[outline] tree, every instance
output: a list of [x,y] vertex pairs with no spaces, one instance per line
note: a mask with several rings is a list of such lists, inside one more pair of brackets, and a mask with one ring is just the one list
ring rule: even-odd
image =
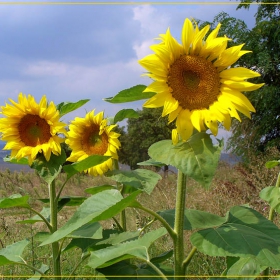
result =
[[143,108],[143,110],[138,110],[139,118],[132,118],[128,119],[127,128],[126,132],[122,126],[122,128],[118,128],[118,132],[121,134],[120,139],[122,146],[119,155],[119,160],[121,163],[129,165],[131,169],[135,169],[139,167],[137,163],[148,160],[149,158],[148,152],[148,148],[154,143],[166,139],[171,139],[172,130],[175,126],[173,123],[168,124],[168,120],[166,117],[162,118],[161,116],[162,108],[151,109],[147,108]]
[[[264,82],[265,86],[258,90],[253,92],[244,93],[249,99],[255,108],[257,112],[252,114],[252,120],[243,117],[241,124],[235,119],[232,124],[232,135],[229,140],[227,146],[230,150],[238,155],[243,157],[244,160],[248,159],[250,153],[256,154],[264,151],[269,147],[277,147],[280,151],[280,77],[279,73],[280,67],[280,34],[279,25],[280,21],[279,12],[280,4],[270,5],[266,5],[259,5],[257,13],[255,16],[256,20],[256,26],[251,30],[248,29],[244,21],[236,19],[223,12],[217,15],[214,19],[212,26],[216,26],[219,21],[222,25],[219,35],[226,35],[234,40],[229,42],[229,46],[239,44],[245,43],[244,50],[251,50],[252,54],[247,54],[243,56],[237,61],[236,65],[245,67],[251,69],[260,73],[262,76],[251,81],[255,83],[260,83]],[[249,8],[251,3],[256,2],[266,4],[268,1],[252,0],[241,0],[241,4],[237,8]],[[270,3],[275,2],[277,1],[269,1]]]

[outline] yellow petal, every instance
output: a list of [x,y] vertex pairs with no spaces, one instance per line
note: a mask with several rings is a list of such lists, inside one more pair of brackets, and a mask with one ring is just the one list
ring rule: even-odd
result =
[[189,49],[191,45],[191,43],[193,39],[194,34],[194,30],[192,22],[187,18],[186,18],[183,25],[181,38],[184,50],[186,54],[189,54]]
[[199,54],[200,51],[203,43],[203,39],[208,31],[209,31],[210,27],[210,25],[207,25],[194,36],[192,47],[190,53],[193,54]]
[[176,110],[177,110],[177,109],[179,105],[178,101],[176,100],[172,97],[167,99],[166,100],[164,104],[163,112],[162,113],[162,117],[166,116],[167,115]]
[[220,82],[230,88],[240,91],[252,91],[258,89],[264,85],[264,83],[260,84],[255,84],[248,82],[243,81],[243,82],[234,81],[222,79],[221,78]]
[[222,94],[226,96],[233,102],[241,106],[245,107],[252,112],[255,112],[255,109],[247,98],[246,96],[245,96],[240,92],[224,86],[221,86],[220,91],[221,89]]
[[148,100],[143,104],[143,107],[150,108],[155,108],[163,106],[167,98],[171,98],[173,96],[170,93],[162,92],[155,95]]
[[223,79],[225,79],[237,81],[243,81],[246,79],[257,77],[261,76],[260,75],[260,74],[256,72],[246,68],[242,67],[235,67],[237,68],[232,68],[224,70],[220,73],[220,77]]
[[176,145],[178,143],[179,139],[178,133],[177,129],[172,129],[172,139],[173,145]]
[[193,126],[190,118],[191,114],[192,113],[188,110],[182,110],[178,116],[176,122],[176,124],[177,130],[182,140],[185,141],[189,139],[193,132]]

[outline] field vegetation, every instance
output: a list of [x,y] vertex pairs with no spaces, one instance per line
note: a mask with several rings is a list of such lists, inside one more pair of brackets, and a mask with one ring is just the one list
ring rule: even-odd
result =
[[[187,200],[186,204],[187,208],[202,210],[224,216],[231,206],[248,204],[266,217],[268,216],[268,208],[265,202],[259,198],[259,193],[262,188],[274,185],[280,168],[265,169],[265,161],[279,157],[279,151],[272,149],[265,155],[256,157],[252,157],[251,164],[245,166],[241,163],[234,165],[224,162],[220,162],[210,189],[205,190],[193,180],[188,182]],[[41,223],[31,224],[20,224],[21,221],[34,215],[27,210],[17,209],[10,210],[0,210],[0,249],[12,243],[21,240],[26,237],[32,241],[29,247],[27,260],[35,265],[42,262],[51,265],[51,261],[48,257],[51,249],[46,246],[39,248],[40,238],[33,233],[46,231],[45,225]],[[0,197],[6,197],[15,193],[23,195],[29,194],[32,199],[32,205],[41,212],[42,203],[37,199],[48,198],[48,191],[46,185],[34,172],[18,171],[12,172],[8,169],[1,169],[0,174]],[[169,170],[167,174],[161,174],[163,179],[158,184],[151,195],[141,194],[138,200],[144,205],[156,211],[163,209],[174,209],[176,186],[176,174]],[[219,275],[226,267],[224,258],[210,257],[197,252],[188,269],[188,275],[197,275],[199,279],[204,279],[202,275]],[[87,196],[85,189],[91,187],[113,182],[107,177],[94,177],[83,174],[78,174],[73,177],[63,192],[62,196]],[[128,227],[129,230],[141,230],[151,219],[145,212],[131,208],[126,210]],[[66,252],[62,256],[62,271],[67,275],[80,260],[75,254]],[[15,275],[31,275],[25,268],[17,266],[5,266],[0,268],[0,275],[14,275],[14,279],[23,279]],[[172,249],[172,242],[166,236],[151,247],[151,255],[157,255],[161,252]],[[59,222],[62,226],[71,216],[76,207],[64,207],[59,214]],[[91,275],[95,278],[95,271],[89,268],[77,271],[78,275]],[[114,228],[114,220],[102,222],[104,228]],[[151,228],[144,228],[145,232],[158,226],[155,222]],[[60,174],[61,181],[57,180],[58,186],[66,174]],[[279,225],[279,220],[277,216],[274,221]],[[192,247],[187,243],[186,251]],[[191,232],[187,232],[186,241]],[[172,263],[172,257],[167,261]],[[80,276],[75,279],[85,279]]]

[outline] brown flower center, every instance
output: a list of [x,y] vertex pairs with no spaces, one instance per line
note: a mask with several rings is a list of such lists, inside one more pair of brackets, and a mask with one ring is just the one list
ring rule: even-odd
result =
[[216,101],[219,94],[220,88],[220,81],[219,74],[217,70],[212,63],[208,61],[201,57],[189,55],[183,55],[173,63],[170,67],[167,84],[172,90],[172,95],[179,103],[182,108],[191,110],[207,108],[215,101]]
[[45,119],[41,118],[37,115],[26,114],[20,121],[18,125],[18,129],[20,138],[23,143],[27,146],[31,146],[34,147],[41,144],[48,142],[51,137],[50,128],[50,126]]
[[108,137],[106,133],[105,132],[100,135],[99,134],[99,129],[100,129],[99,125],[94,125],[94,123],[91,127],[87,127],[82,137],[81,142],[83,150],[89,155],[104,155],[106,152],[108,148]]

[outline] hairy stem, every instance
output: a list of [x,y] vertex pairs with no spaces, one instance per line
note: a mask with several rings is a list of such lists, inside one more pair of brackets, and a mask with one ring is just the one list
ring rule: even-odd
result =
[[[52,233],[53,233],[58,230],[57,229],[57,224],[58,204],[58,200],[56,196],[55,185],[55,181],[53,181],[49,186],[50,207],[50,223],[52,227]],[[53,242],[52,245],[52,258],[53,264],[54,276],[61,276],[60,257],[59,243],[57,242]]]
[[179,280],[183,279],[182,276],[185,275],[184,266],[183,264],[184,260],[184,214],[185,210],[186,192],[186,182],[187,178],[185,174],[184,174],[179,170],[178,169],[177,188],[176,199],[175,212],[175,216],[174,231],[176,235],[176,239],[173,239],[174,245],[174,251],[175,273],[175,280]]

